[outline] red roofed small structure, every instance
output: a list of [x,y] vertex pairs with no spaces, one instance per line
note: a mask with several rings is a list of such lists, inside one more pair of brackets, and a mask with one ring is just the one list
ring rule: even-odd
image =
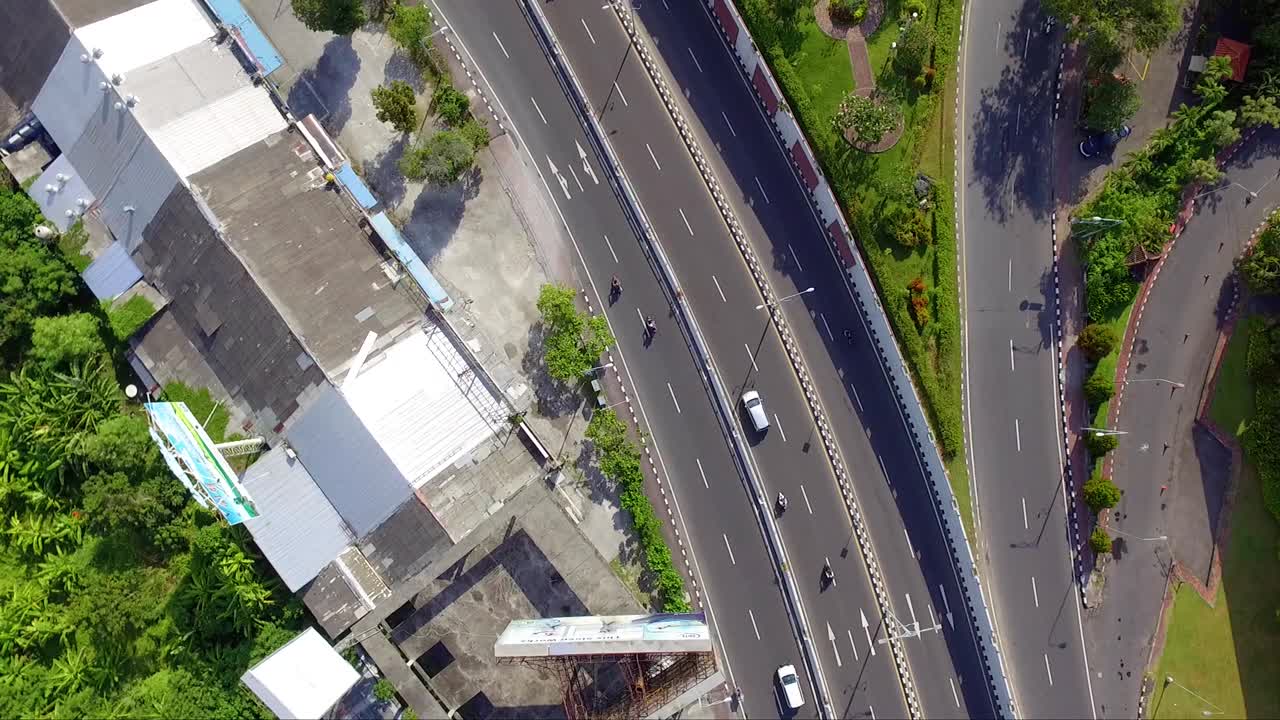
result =
[[1251,53],[1251,46],[1241,42],[1224,37],[1220,37],[1213,53],[1214,56],[1224,56],[1231,59],[1232,69],[1231,79],[1237,82],[1243,82]]

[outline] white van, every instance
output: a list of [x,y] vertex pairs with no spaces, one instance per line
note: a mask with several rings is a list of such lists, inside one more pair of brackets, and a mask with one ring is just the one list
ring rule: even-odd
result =
[[750,390],[743,393],[741,397],[741,401],[755,431],[759,432],[763,432],[769,427],[770,423],[761,398],[758,392],[754,390]]
[[783,665],[777,669],[777,679],[780,686],[782,700],[788,709],[793,710],[798,709],[804,705],[804,700],[800,686],[799,678],[793,665]]

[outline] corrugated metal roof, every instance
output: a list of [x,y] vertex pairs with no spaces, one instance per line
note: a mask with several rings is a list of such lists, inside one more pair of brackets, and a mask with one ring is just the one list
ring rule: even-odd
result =
[[204,13],[193,0],[156,0],[148,4],[104,19],[77,29],[73,33],[85,47],[102,49],[102,56],[96,60],[106,74],[124,74],[214,36],[215,30]]
[[212,102],[154,131],[153,138],[182,177],[188,177],[285,128],[285,120],[263,89],[254,87],[245,87],[230,95]]
[[[419,487],[491,436],[505,420],[502,408],[495,403],[488,404],[489,418],[482,415],[473,401],[460,390],[459,382],[437,357],[435,352],[458,353],[442,334],[434,347],[428,348],[428,336],[420,329],[414,329],[378,356],[369,359],[358,376],[344,382],[344,391],[355,412],[374,435],[410,484]],[[459,356],[455,367],[467,368],[466,361]],[[472,379],[462,379],[480,386],[483,393],[483,385]]]
[[80,62],[81,55],[90,52],[74,34],[69,40],[32,105],[33,110],[53,139],[64,151],[76,143],[89,118],[98,112],[110,109],[117,98],[112,90],[104,91],[98,85],[110,79],[95,62]]
[[349,164],[345,164],[336,171],[335,176],[339,182],[348,190],[359,205],[366,209],[371,209],[378,203],[366,185]]
[[232,94],[241,88],[252,87],[252,81],[245,73],[228,46],[206,41],[186,48],[173,55],[162,58],[132,71],[120,87],[122,92],[136,95],[140,101],[133,110],[142,125],[150,130],[161,127],[215,100]]
[[431,300],[443,309],[449,309],[452,305],[451,298],[408,243],[404,239],[383,211],[369,217],[371,224],[381,239],[394,254]]
[[[39,206],[43,215],[62,231],[66,231],[94,202],[95,196],[64,154],[54,159],[35,182],[27,188],[27,193]],[[67,209],[73,212],[72,217],[66,214]]]
[[410,497],[411,489],[405,478],[339,391],[327,382],[317,396],[300,414],[286,432],[287,439],[333,506],[359,538],[375,529]]
[[142,279],[142,273],[130,256],[126,248],[119,241],[113,241],[110,246],[95,259],[82,274],[84,281],[99,300],[112,300],[132,287],[138,280]]
[[238,0],[205,0],[209,6],[218,17],[220,22],[240,35],[263,74],[271,74],[283,64],[283,60],[278,52]]
[[256,543],[293,593],[310,581],[351,543],[354,538],[332,505],[299,460],[289,458],[283,447],[276,447],[261,457],[245,472],[242,483],[253,498],[260,514],[244,523],[253,536]]

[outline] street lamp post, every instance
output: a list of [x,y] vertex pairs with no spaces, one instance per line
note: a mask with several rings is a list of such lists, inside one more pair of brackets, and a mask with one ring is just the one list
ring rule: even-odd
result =
[[1171,385],[1177,388],[1184,388],[1185,384],[1183,383],[1164,378],[1140,378],[1130,380],[1126,379],[1124,382],[1125,385],[1133,383],[1146,382],[1153,382],[1158,383],[1163,382]]
[[[778,299],[757,305],[755,309],[759,310],[781,304],[781,303],[815,291],[815,287],[810,287],[805,289]],[[755,349],[751,354],[751,358],[750,367],[747,372],[749,377],[751,369],[756,367],[756,359],[766,337],[768,333],[770,318],[766,317],[760,338]]]
[[[563,464],[560,459],[569,439],[572,427],[576,418],[581,412],[582,408],[586,401],[587,395],[583,391],[581,402],[571,417],[563,438],[561,447],[555,457],[553,464],[557,470]],[[596,371],[614,366],[614,362],[609,362],[602,365],[590,368],[582,373],[583,378],[589,376]],[[611,405],[603,409],[607,409],[614,406]]]
[[1111,435],[1112,436],[1124,435],[1128,434],[1128,431],[1115,430],[1111,430],[1103,428],[1082,427],[1081,430],[1090,432],[1098,437]]
[[1249,204],[1254,200],[1258,198],[1260,193],[1268,187],[1273,182],[1280,177],[1280,170],[1277,174],[1271,178],[1256,190],[1251,189],[1236,181],[1230,181],[1226,184],[1217,186],[1196,195],[1191,198],[1192,201],[1234,186],[1246,192],[1245,204]]
[[1094,215],[1096,216],[1084,218],[1079,217],[1070,219],[1073,226],[1073,235],[1075,225],[1085,225],[1096,228],[1082,235],[1076,235],[1077,239],[1084,239],[1110,228],[1125,223],[1123,219],[1106,218]]
[[1125,532],[1115,528],[1108,528],[1109,532],[1136,540],[1145,542],[1150,541],[1168,541],[1168,535],[1163,535],[1148,537],[1142,537]]
[[814,287],[810,287],[800,291],[776,300],[757,305],[755,309],[758,310],[765,308],[767,306],[773,306],[802,295],[816,291]]
[[1170,685],[1175,685],[1207,705],[1214,709],[1214,711],[1202,710],[1201,713],[1203,716],[1220,715],[1225,713],[1225,711],[1194,691],[1178,682],[1170,675],[1166,675],[1164,680],[1166,688]]

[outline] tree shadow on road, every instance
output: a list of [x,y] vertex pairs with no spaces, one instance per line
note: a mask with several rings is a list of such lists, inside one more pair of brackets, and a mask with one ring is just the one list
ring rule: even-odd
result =
[[314,113],[329,133],[334,136],[338,135],[351,117],[350,93],[355,84],[361,63],[350,36],[336,36],[326,43],[323,53],[313,66],[304,70],[289,91],[288,104],[299,116]]

